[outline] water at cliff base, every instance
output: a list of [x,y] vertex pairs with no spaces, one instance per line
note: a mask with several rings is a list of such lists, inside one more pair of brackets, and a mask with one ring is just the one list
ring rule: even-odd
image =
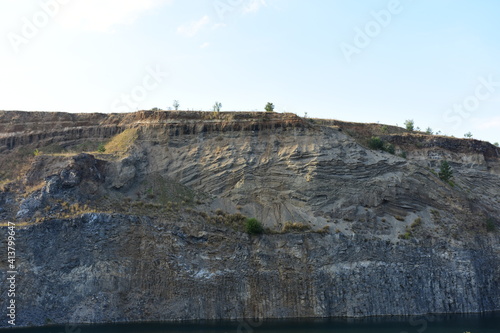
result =
[[0,329],[0,332],[37,333],[168,333],[281,333],[324,333],[328,332],[337,333],[462,333],[466,332],[475,333],[500,333],[500,312],[481,315],[434,315],[415,317],[385,317],[362,319],[327,319],[305,320],[277,320],[261,322],[249,320],[245,321],[223,322],[205,322],[166,324],[162,323],[134,324],[99,325],[56,326],[43,328],[7,329]]

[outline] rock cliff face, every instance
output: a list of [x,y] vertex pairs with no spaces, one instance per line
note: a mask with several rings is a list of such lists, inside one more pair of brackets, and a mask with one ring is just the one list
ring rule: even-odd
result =
[[[489,143],[410,133],[397,128],[323,120],[305,120],[291,114],[257,113],[143,112],[128,114],[87,114],[0,112],[0,167],[5,168],[0,175],[0,222],[5,236],[7,220],[17,222],[17,253],[18,273],[16,297],[18,324],[123,322],[148,320],[215,319],[396,315],[481,312],[500,309],[500,238],[498,233],[500,210],[500,150]],[[249,235],[243,230],[244,217],[256,217],[267,229],[263,235]],[[395,148],[395,155],[366,148],[367,139],[376,135]],[[453,167],[452,183],[442,182],[436,174],[440,161],[447,159]],[[3,258],[0,265],[0,279],[6,281],[8,266]],[[1,290],[0,308],[7,307],[6,290]],[[98,145],[103,143],[106,151],[96,152]],[[6,254],[6,243],[2,241],[0,251]]]

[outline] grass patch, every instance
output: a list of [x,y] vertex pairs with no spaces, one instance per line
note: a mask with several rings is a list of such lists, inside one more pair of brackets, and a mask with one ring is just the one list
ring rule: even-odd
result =
[[432,209],[431,209],[430,213],[431,213],[433,220],[437,222],[437,220],[439,220],[441,218],[440,213],[438,210]]
[[29,149],[21,149],[7,153],[2,154],[2,158],[0,158],[0,187],[3,191],[7,184],[19,180],[28,172],[29,168],[35,157],[32,150],[28,148]]
[[204,212],[199,213],[207,222],[216,225],[223,225],[231,228],[238,231],[242,232],[246,231],[245,229],[245,225],[247,221],[247,217],[239,213],[233,214],[229,214],[225,212],[220,209],[218,209],[213,217]]
[[406,232],[398,237],[401,239],[409,240],[412,236],[413,238],[413,234],[416,230],[416,229],[422,225],[422,219],[419,217],[418,216],[410,226],[406,227]]
[[411,237],[411,233],[409,232],[407,232],[399,236],[400,239],[409,240]]
[[301,222],[285,222],[285,223],[282,229],[282,232],[303,232],[308,231],[312,228],[311,227]]
[[107,153],[121,155],[125,155],[134,144],[138,138],[138,129],[127,129],[119,134],[113,137],[108,143],[104,145],[104,148]]
[[322,234],[329,234],[330,232],[330,226],[327,225],[322,228],[316,231],[317,233]]
[[420,226],[422,223],[422,221],[420,217],[418,217],[418,219],[417,217],[411,225],[410,228],[413,230]]

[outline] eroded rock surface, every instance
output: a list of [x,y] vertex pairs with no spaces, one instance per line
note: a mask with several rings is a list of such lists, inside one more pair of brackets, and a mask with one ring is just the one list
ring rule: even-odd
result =
[[[378,134],[376,126],[323,120],[305,120],[291,114],[170,112],[143,112],[119,115],[95,115],[42,114],[16,113],[11,117],[0,111],[0,153],[3,158],[20,158],[16,180],[4,173],[0,196],[0,222],[15,221],[18,225],[18,323],[22,325],[77,322],[89,323],[157,320],[357,316],[484,312],[500,309],[500,172],[499,149],[484,142],[407,133],[397,128]],[[396,155],[367,148],[365,139],[377,135],[395,146]],[[256,217],[267,229],[263,235],[248,235],[241,224],[245,217]],[[437,173],[440,162],[447,159],[453,167],[453,184],[440,180]],[[95,147],[104,141],[123,151],[72,153],[78,147]],[[1,261],[0,278],[4,282],[8,269],[5,261]],[[6,290],[1,290],[0,307],[6,308]],[[37,127],[38,121],[55,123]],[[36,150],[36,157],[23,154]],[[2,241],[0,251],[7,252]]]

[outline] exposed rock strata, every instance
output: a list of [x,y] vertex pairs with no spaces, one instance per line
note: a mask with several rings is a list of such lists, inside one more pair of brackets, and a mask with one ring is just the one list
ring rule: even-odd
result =
[[[407,158],[365,148],[363,140],[377,134],[375,126],[323,120],[309,121],[290,114],[248,113],[155,112],[147,111],[130,114],[98,115],[75,115],[60,113],[0,113],[0,154],[7,159],[37,148],[43,153],[32,158],[22,177],[5,185],[0,195],[0,222],[15,220],[18,224],[18,313],[20,325],[52,323],[154,320],[306,317],[404,315],[434,312],[480,312],[500,309],[500,238],[498,233],[500,210],[500,173],[499,150],[486,142],[410,134],[396,128],[382,138],[407,154]],[[44,149],[58,145],[62,149],[109,140],[128,129],[138,131],[134,143],[121,154],[43,154]],[[239,214],[260,219],[268,230],[266,235],[250,236],[223,219]],[[442,159],[450,160],[454,173],[454,187],[440,180],[435,173]],[[286,232],[287,221],[301,225],[306,232]],[[1,260],[0,279],[6,280],[6,262]],[[6,290],[1,290],[0,307],[6,308]],[[1,243],[0,252],[5,253],[5,242]]]

